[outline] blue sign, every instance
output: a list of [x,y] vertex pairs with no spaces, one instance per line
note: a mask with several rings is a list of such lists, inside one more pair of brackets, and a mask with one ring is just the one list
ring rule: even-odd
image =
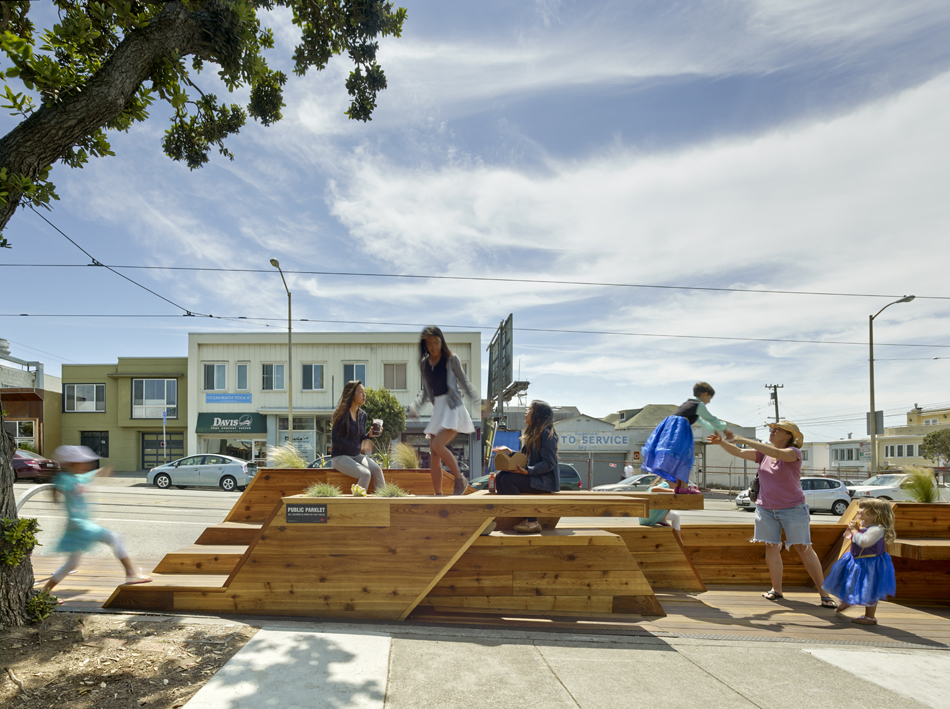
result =
[[215,403],[252,403],[252,393],[246,393],[230,394],[206,393],[206,403],[210,404]]
[[167,422],[167,410],[163,409],[163,424],[166,424]]

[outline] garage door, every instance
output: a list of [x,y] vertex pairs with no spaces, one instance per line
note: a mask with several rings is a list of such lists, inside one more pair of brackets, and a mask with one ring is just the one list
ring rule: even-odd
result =
[[[167,461],[172,461],[184,456],[184,432],[175,433],[169,432],[164,436],[160,433],[142,433],[142,468],[148,470]],[[165,446],[161,445],[165,441]]]

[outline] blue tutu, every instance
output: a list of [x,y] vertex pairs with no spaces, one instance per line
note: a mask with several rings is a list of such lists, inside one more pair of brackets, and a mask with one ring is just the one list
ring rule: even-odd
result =
[[641,467],[644,471],[655,474],[669,481],[687,483],[694,463],[694,437],[688,420],[683,416],[672,415],[665,418],[654,430],[640,451],[643,459]]
[[836,562],[825,578],[823,587],[846,604],[872,606],[889,596],[896,596],[896,579],[893,563],[887,552],[873,557],[857,558],[848,552]]

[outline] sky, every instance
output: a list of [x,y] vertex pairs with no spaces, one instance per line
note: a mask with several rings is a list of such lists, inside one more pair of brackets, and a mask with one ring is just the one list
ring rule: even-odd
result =
[[[161,153],[168,112],[156,106],[151,120],[111,137],[115,157],[94,160],[80,171],[57,165],[52,173],[60,198],[44,216],[102,264],[167,269],[117,269],[158,296],[100,267],[36,214],[21,208],[5,230],[13,248],[0,252],[0,333],[16,358],[43,360],[47,372],[58,376],[63,363],[114,363],[120,356],[186,356],[188,332],[285,332],[286,291],[268,259],[278,258],[289,280],[297,331],[415,331],[434,323],[447,331],[480,329],[486,346],[499,322],[513,312],[515,377],[531,382],[527,395],[596,416],[653,403],[679,404],[702,379],[718,390],[710,411],[741,426],[761,426],[775,414],[767,384],[779,384],[780,416],[800,423],[808,441],[863,437],[869,403],[868,318],[906,293],[918,298],[889,308],[874,320],[876,401],[888,425],[901,425],[911,407],[950,406],[950,289],[946,275],[950,205],[950,9],[944,1],[841,0],[599,1],[542,0],[457,2],[408,0],[403,37],[382,40],[379,57],[389,83],[369,124],[345,118],[347,61],[336,59],[322,72],[295,77],[289,61],[298,36],[286,10],[261,14],[277,39],[268,61],[288,74],[282,122],[266,128],[253,122],[227,142],[235,161],[214,154],[206,167],[193,172]],[[463,277],[459,280],[302,274],[293,271]],[[225,94],[213,72],[204,72],[198,86]],[[183,309],[219,317],[183,319]],[[38,23],[52,16],[43,6],[34,8]],[[166,267],[201,267],[223,271],[181,271]],[[0,133],[17,123],[3,116]]]

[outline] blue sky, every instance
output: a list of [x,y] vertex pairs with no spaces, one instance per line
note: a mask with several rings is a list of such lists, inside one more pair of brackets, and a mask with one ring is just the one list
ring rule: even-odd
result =
[[[235,162],[218,157],[195,173],[161,154],[164,114],[112,139],[116,157],[95,161],[82,170],[53,169],[61,199],[46,216],[104,264],[262,269],[276,256],[285,269],[545,279],[551,284],[383,279],[290,274],[295,318],[483,327],[483,341],[510,311],[518,328],[866,343],[868,316],[893,299],[570,285],[567,281],[919,296],[913,303],[893,306],[875,321],[877,402],[893,425],[910,407],[950,404],[950,341],[946,235],[950,224],[950,10],[944,2],[778,0],[751,2],[525,2],[409,2],[404,36],[384,42],[379,56],[390,83],[370,124],[346,121],[345,62],[287,84],[285,120],[267,129],[252,123],[229,143]],[[765,384],[781,383],[782,415],[801,422],[809,440],[863,435],[868,396],[867,346],[515,331],[515,359],[534,396],[600,417],[616,409],[683,401],[698,378],[718,388],[712,412],[744,425],[761,425],[772,412]],[[103,269],[3,268],[2,313],[169,315],[165,318],[1,317],[0,336],[11,340],[14,357],[42,359],[54,375],[63,363],[114,362],[120,356],[183,356],[189,331],[261,331],[262,325],[180,317],[180,311]],[[286,301],[279,274],[122,271],[189,310],[226,316],[285,317]],[[86,264],[87,258],[29,210],[20,210],[7,229],[13,249],[0,253],[0,264]],[[278,40],[271,63],[286,69],[296,34],[286,12],[265,15]],[[298,323],[300,330],[412,330],[405,326]],[[210,72],[198,84],[224,94]]]

